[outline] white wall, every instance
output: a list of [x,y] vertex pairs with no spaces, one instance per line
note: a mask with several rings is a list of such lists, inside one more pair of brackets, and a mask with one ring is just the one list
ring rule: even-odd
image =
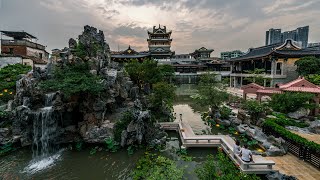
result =
[[16,64],[20,63],[21,65],[22,61],[22,57],[0,57],[0,68],[2,68],[8,65],[8,64],[12,65],[10,64]]

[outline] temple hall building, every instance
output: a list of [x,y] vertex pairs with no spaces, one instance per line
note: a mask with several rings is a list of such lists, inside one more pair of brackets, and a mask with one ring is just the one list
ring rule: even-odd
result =
[[159,27],[157,29],[154,25],[152,32],[148,31],[148,38],[147,40],[148,44],[149,52],[152,58],[157,59],[169,59],[176,53],[173,51],[171,51],[171,44],[172,40],[171,37],[172,31],[167,31],[166,25],[165,27],[164,25],[162,29],[159,23]]
[[148,52],[138,52],[131,48],[130,44],[129,46],[126,50],[122,51],[111,51],[111,60],[122,63],[131,61],[132,60],[139,60],[137,61],[141,62],[147,59],[150,59],[150,53]]
[[280,84],[286,83],[295,79],[299,77],[298,76],[294,63],[301,58],[307,56],[311,56],[320,57],[320,49],[316,48],[307,48],[303,49],[296,44],[296,42],[288,38],[284,43],[279,43],[250,49],[247,53],[240,57],[229,60],[231,64],[230,87],[238,88],[249,83],[245,78],[255,76],[254,74],[250,74],[250,71],[257,69],[262,69],[265,71],[260,75],[264,77],[264,86],[271,87],[275,87]]

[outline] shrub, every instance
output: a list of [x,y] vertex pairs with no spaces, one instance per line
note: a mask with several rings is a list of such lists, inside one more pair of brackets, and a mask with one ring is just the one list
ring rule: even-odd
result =
[[31,70],[32,68],[29,66],[24,65],[20,64],[16,64],[12,65],[9,65],[1,69],[0,70],[0,104],[5,103],[10,100],[13,99],[15,93],[16,87],[16,82],[19,78],[20,73],[21,74],[25,74]]
[[129,124],[133,119],[133,115],[132,112],[128,111],[126,112],[122,115],[122,116],[120,120],[115,123],[114,134],[114,140],[118,142],[122,141],[121,140],[121,135],[122,131],[126,129]]
[[310,148],[310,150],[316,151],[316,152],[320,153],[320,145],[312,141],[308,141],[308,140],[298,135],[291,132],[283,127],[279,125],[274,121],[271,119],[269,119],[264,122],[263,127],[265,129],[271,129],[277,133],[283,138],[286,140],[290,140],[300,145]]
[[207,156],[207,159],[200,167],[196,168],[195,172],[200,180],[213,180],[211,179],[220,180],[231,180],[229,179],[236,180],[259,180],[260,178],[255,175],[250,175],[241,173],[241,172],[225,154],[219,151],[216,157],[212,155]]
[[158,156],[154,154],[149,154],[147,151],[145,155],[142,159],[141,158],[138,162],[132,174],[132,176],[133,180],[162,180],[166,179],[175,180],[181,180],[183,176],[183,169],[179,169],[173,160],[170,159],[162,156]]
[[232,111],[231,109],[225,106],[221,106],[223,107],[220,107],[220,113],[221,117],[219,118],[224,119],[229,119],[230,116]]
[[284,127],[285,126],[294,126],[302,128],[310,126],[307,123],[303,122],[298,122],[292,119],[286,117],[285,114],[278,114],[274,113],[272,114],[278,118],[272,119],[276,124],[277,124]]
[[99,77],[94,75],[89,72],[89,65],[86,63],[82,63],[84,64],[69,65],[62,68],[56,67],[54,73],[54,77],[55,78],[40,82],[40,86],[41,88],[47,91],[56,91],[61,90],[67,97],[72,95],[84,93],[97,94],[103,91],[104,89],[103,85],[99,82],[100,78]]
[[260,118],[262,114],[266,112],[267,108],[267,105],[265,103],[261,103],[257,101],[253,100],[247,100],[247,102],[246,100],[242,106],[245,110],[247,110],[249,114],[251,117],[251,119],[256,121],[256,120]]
[[109,139],[105,139],[106,149],[108,151],[112,152],[116,152],[119,148],[119,143],[118,143],[111,138],[107,138]]
[[313,104],[309,104],[309,101],[313,99],[314,97],[314,95],[313,94],[305,93],[285,92],[286,93],[279,94],[275,94],[273,95],[271,100],[269,103],[270,107],[275,111],[281,112],[282,113],[286,113],[293,112],[303,107],[304,108],[309,108],[313,107]]

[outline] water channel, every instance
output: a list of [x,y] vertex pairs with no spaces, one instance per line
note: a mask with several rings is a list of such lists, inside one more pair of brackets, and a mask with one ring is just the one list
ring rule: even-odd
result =
[[[66,179],[70,180],[77,179],[93,179],[97,180],[104,179],[129,179],[131,170],[135,167],[136,162],[144,155],[144,150],[138,150],[132,155],[128,155],[127,150],[121,150],[115,153],[106,152],[102,150],[90,156],[90,148],[86,148],[79,152],[66,148],[51,156],[46,159],[35,164],[32,161],[32,150],[29,148],[16,151],[6,156],[0,158],[0,178],[9,180],[14,179],[57,179],[62,180]],[[209,127],[205,125],[201,119],[200,111],[205,111],[206,109],[195,104],[190,100],[190,95],[194,93],[194,85],[180,85],[177,90],[177,98],[174,104],[174,111],[178,121],[181,113],[183,121],[188,121],[196,134],[201,134],[211,132]],[[160,154],[176,160],[178,166],[185,168],[185,174],[184,175],[186,179],[197,179],[194,172],[195,167],[200,163],[203,162],[208,154],[214,154],[217,150],[210,148],[194,148],[188,149],[188,154],[193,157],[193,160],[189,162],[180,161],[172,148],[178,148],[181,146],[176,132],[170,132],[167,143],[167,151]]]

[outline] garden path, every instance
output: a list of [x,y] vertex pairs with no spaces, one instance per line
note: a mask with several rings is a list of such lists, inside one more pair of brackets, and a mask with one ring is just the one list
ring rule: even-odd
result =
[[300,180],[319,180],[320,176],[320,171],[316,168],[307,162],[305,162],[301,160],[295,156],[289,153],[287,155],[274,157],[265,157],[266,159],[274,161],[276,164],[273,168],[273,169],[278,170],[282,173],[289,175],[294,176]]
[[315,143],[320,144],[320,134],[310,134],[302,133],[295,131],[291,131],[291,132],[296,134],[310,141],[314,141]]

